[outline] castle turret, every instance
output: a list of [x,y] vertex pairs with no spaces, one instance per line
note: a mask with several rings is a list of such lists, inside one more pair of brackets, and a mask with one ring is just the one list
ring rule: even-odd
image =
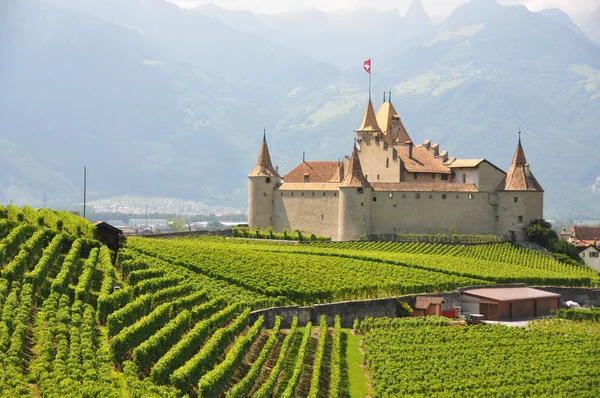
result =
[[526,240],[525,228],[532,220],[543,218],[543,189],[534,176],[529,165],[526,160],[520,138],[510,167],[506,175],[496,190],[498,194],[497,217],[497,230],[498,234],[507,236],[514,240]]
[[381,135],[382,131],[378,124],[375,112],[371,100],[369,99],[362,121],[359,127],[356,131],[358,139],[369,139],[374,137],[378,137]]
[[338,240],[342,241],[359,239],[361,235],[370,233],[371,227],[372,188],[363,174],[356,146],[354,146],[347,173],[340,185],[339,191],[338,226]]
[[272,226],[273,214],[274,190],[280,181],[280,177],[275,168],[273,168],[268,148],[265,135],[263,135],[263,140],[260,149],[256,165],[249,175],[248,196],[248,218],[249,228],[259,227],[265,229]]

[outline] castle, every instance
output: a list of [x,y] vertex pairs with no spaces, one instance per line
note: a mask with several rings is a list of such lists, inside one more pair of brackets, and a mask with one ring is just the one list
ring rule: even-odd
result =
[[304,161],[282,177],[272,163],[264,135],[256,165],[249,175],[249,197],[248,219],[250,228],[272,229],[279,232],[285,229],[330,237],[336,241],[355,240],[364,235],[385,235],[402,233],[423,234],[448,234],[451,230],[461,234],[491,234],[517,240],[525,240],[524,228],[530,221],[543,217],[543,189],[533,175],[525,157],[520,138],[508,172],[503,171],[485,159],[460,159],[449,157],[447,151],[440,151],[439,145],[426,141],[420,145],[414,145],[399,116],[390,101],[385,101],[376,114],[370,99],[357,132],[351,157],[346,156],[343,161]]

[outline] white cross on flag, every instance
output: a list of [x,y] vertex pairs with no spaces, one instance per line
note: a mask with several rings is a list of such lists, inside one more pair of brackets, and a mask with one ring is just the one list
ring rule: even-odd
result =
[[369,60],[364,61],[363,66],[364,70],[368,73],[370,74],[371,72],[371,59],[367,59]]

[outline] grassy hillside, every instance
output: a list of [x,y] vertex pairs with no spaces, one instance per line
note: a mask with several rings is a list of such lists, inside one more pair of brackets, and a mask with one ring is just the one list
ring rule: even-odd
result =
[[[250,310],[278,305],[306,304],[450,290],[460,286],[510,281],[577,286],[599,286],[600,277],[589,269],[565,266],[537,253],[502,244],[479,247],[444,246],[419,244],[327,243],[296,245],[217,238],[163,240],[130,238],[119,253],[113,253],[94,238],[94,226],[71,213],[0,206],[0,390],[4,396],[118,397],[181,396],[283,397],[362,396],[366,393],[366,377],[361,368],[360,339],[340,327],[339,318],[331,325],[323,317],[318,324],[299,327],[296,319],[285,322],[292,327],[284,330],[278,317],[272,329],[266,329],[263,316],[250,323]],[[372,370],[377,392],[381,384],[376,364]],[[368,358],[375,355],[369,344]]]

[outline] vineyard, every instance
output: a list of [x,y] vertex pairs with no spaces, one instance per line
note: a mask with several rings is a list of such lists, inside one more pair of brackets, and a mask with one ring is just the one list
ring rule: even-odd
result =
[[600,393],[600,367],[596,361],[600,356],[600,323],[587,321],[577,321],[555,318],[532,323],[528,330],[504,325],[464,327],[450,327],[448,319],[431,317],[425,321],[420,318],[366,320],[360,324],[366,334],[364,340],[366,360],[373,379],[375,397],[408,397],[415,396],[438,397],[469,396],[503,397],[510,396],[551,397],[598,397]]
[[[332,397],[353,396],[347,361],[352,358],[358,368],[361,355],[348,355],[348,349],[358,354],[358,343],[341,325],[339,316],[328,325],[325,317],[303,327],[296,319],[276,319],[269,330],[263,317],[251,316],[251,310],[273,306],[306,304],[452,290],[461,286],[490,284],[505,280],[579,286],[599,286],[598,274],[583,268],[565,266],[547,257],[502,244],[479,247],[446,247],[438,245],[317,242],[305,246],[208,237],[170,240],[131,238],[116,254],[96,240],[93,225],[71,213],[11,206],[0,208],[0,396],[85,397],[220,397]],[[396,339],[415,331],[412,344],[434,343],[426,338],[429,329],[439,332],[445,344],[464,344],[460,334],[456,338],[441,335],[450,328],[420,324],[418,320],[386,320],[362,322],[368,361],[376,390],[382,397],[424,390],[427,375],[414,371],[423,363],[405,374],[404,384],[394,385],[379,361],[396,363],[396,352],[377,345],[392,341],[390,347],[403,346]],[[548,330],[560,330],[587,345],[597,318],[581,320],[582,314],[564,313],[564,318],[537,324],[535,332],[563,351],[570,347]],[[587,377],[587,386],[597,381],[597,373],[579,369],[586,363],[581,360],[571,383]],[[509,336],[536,343],[510,331],[499,332],[493,339]],[[437,347],[427,358],[453,352]],[[549,354],[540,349],[539,357],[548,362]],[[562,364],[570,366],[569,355],[563,355]],[[590,347],[582,345],[581,350],[572,347],[572,355]],[[396,333],[401,328],[409,328],[406,333]],[[531,383],[542,383],[532,375]]]
[[273,329],[265,330],[263,316],[250,323],[250,310],[293,301],[288,297],[230,281],[213,275],[192,264],[167,261],[141,252],[139,248],[124,247],[117,256],[96,240],[90,223],[68,213],[9,206],[0,210],[0,396],[178,397],[186,394],[202,397],[259,397],[286,396],[337,397],[343,395],[342,346],[342,331],[338,317],[333,325],[327,325],[323,316],[318,325],[299,327],[295,318],[290,329],[280,328],[281,319],[277,318]]

